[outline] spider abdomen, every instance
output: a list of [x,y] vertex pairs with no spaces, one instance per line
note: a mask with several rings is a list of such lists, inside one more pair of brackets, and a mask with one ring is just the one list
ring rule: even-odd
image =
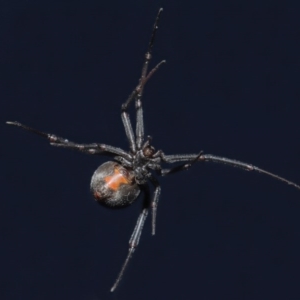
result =
[[100,166],[98,168],[94,173],[91,180],[91,191],[96,201],[100,204],[108,207],[115,208],[119,208],[127,206],[131,204],[138,196],[140,192],[139,186],[135,182],[134,172],[124,167],[118,163],[112,161],[108,161]]

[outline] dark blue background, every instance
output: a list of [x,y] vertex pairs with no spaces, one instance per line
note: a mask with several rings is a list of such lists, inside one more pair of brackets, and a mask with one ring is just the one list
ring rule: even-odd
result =
[[137,82],[156,13],[161,5],[164,9],[155,45],[152,65],[165,58],[167,62],[151,80],[145,90],[144,105],[146,133],[153,135],[153,145],[168,154],[205,152],[249,162],[300,183],[299,101],[300,93],[300,10],[295,1],[103,1],[99,0],[73,1],[9,1],[1,2],[0,29],[1,177],[1,279],[0,299],[206,299],[300,299],[300,191],[265,176],[221,165],[199,164],[187,172],[161,179],[162,192],[158,210],[157,236],[150,235],[150,217],[145,226],[140,245],[117,292],[112,295],[109,290],[127,253],[128,242],[141,206],[141,200],[125,210],[111,211],[96,204],[89,192],[90,179],[94,171],[106,159],[48,146],[46,140],[3,124],[8,120],[17,120],[38,129],[65,137],[77,142],[102,142],[127,149],[128,145],[120,117],[120,107]]

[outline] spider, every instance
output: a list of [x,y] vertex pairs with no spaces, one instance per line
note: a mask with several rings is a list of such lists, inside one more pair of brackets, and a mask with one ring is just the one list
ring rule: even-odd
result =
[[[152,53],[152,50],[161,14],[164,9],[160,8],[156,17],[153,28],[138,84],[133,90],[127,99],[122,105],[121,110],[121,116],[125,131],[129,144],[129,151],[125,151],[120,148],[104,144],[95,143],[89,144],[78,144],[53,134],[49,134],[32,128],[15,121],[15,122],[8,121],[7,124],[19,127],[49,140],[51,146],[73,149],[89,154],[96,155],[105,155],[114,159],[99,166],[92,176],[90,187],[92,193],[96,201],[100,204],[110,208],[122,208],[130,205],[137,199],[141,191],[144,193],[143,205],[132,234],[129,241],[129,251],[120,271],[110,291],[114,292],[121,280],[131,258],[138,245],[144,224],[150,209],[152,212],[152,235],[155,235],[156,223],[157,207],[161,190],[160,184],[153,173],[163,176],[182,171],[187,170],[197,162],[210,162],[227,164],[228,166],[238,167],[247,171],[255,171],[259,172],[300,189],[299,185],[284,178],[250,164],[227,158],[209,154],[204,154],[202,150],[197,154],[187,154],[167,155],[161,150],[157,150],[151,145],[152,140],[150,136],[144,138],[144,127],[142,101],[143,90],[147,82],[165,61],[164,59],[156,65],[153,69],[148,72],[148,68]],[[136,120],[136,130],[134,134],[128,111],[129,106],[135,100]],[[170,168],[163,168],[162,163],[172,164],[180,163]],[[154,190],[152,198],[150,194],[149,183],[153,186]]]

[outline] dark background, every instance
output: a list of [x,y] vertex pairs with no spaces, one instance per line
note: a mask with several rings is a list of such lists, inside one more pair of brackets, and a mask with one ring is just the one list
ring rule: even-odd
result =
[[137,82],[156,13],[160,6],[164,9],[155,45],[152,66],[164,58],[168,61],[151,80],[145,89],[144,104],[146,134],[152,134],[154,146],[168,154],[205,152],[249,162],[300,183],[299,101],[300,59],[300,8],[291,1],[91,1],[0,1],[0,28],[1,178],[0,218],[1,222],[1,299],[206,299],[300,299],[300,191],[265,176],[211,163],[197,165],[188,171],[161,179],[162,191],[158,209],[157,235],[152,238],[148,219],[138,248],[121,284],[115,294],[108,292],[127,254],[128,242],[141,206],[140,198],[131,208],[116,211],[106,209],[96,204],[89,192],[90,179],[94,170],[107,159],[50,147],[46,140],[4,124],[8,120],[17,120],[38,129],[65,137],[80,143],[101,142],[129,149],[120,117],[120,107]]

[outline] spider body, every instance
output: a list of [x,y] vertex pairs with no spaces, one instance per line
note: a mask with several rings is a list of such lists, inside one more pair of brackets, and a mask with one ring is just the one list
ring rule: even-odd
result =
[[[155,149],[150,144],[151,137],[148,137],[148,139],[141,149],[137,150],[136,153],[127,153],[127,157],[121,156],[117,156],[113,159],[117,161],[109,161],[99,166],[92,176],[90,188],[94,197],[99,204],[112,208],[122,208],[130,205],[138,198],[142,186],[146,184],[149,178],[152,179],[151,170],[161,170],[161,159],[155,156]],[[161,154],[160,152],[156,152],[156,156]]]
[[[110,145],[94,143],[90,144],[78,144],[53,134],[49,134],[32,128],[17,122],[7,122],[7,124],[19,127],[47,139],[52,146],[67,148],[76,150],[87,154],[96,155],[105,155],[113,159],[99,166],[92,176],[90,188],[95,199],[102,205],[113,208],[121,208],[129,205],[138,198],[139,195],[142,191],[144,195],[142,209],[138,217],[136,224],[129,241],[129,251],[121,270],[114,284],[111,289],[112,292],[116,289],[131,258],[139,242],[143,227],[150,209],[152,213],[152,234],[155,235],[157,208],[158,202],[161,190],[160,185],[154,174],[164,176],[186,170],[198,162],[209,162],[220,163],[250,171],[255,171],[274,178],[300,189],[299,185],[284,178],[250,164],[235,160],[210,154],[204,154],[202,151],[197,154],[185,154],[165,155],[162,150],[156,151],[150,143],[151,137],[144,139],[144,128],[142,102],[142,96],[145,85],[150,78],[165,61],[162,61],[158,64],[148,73],[148,68],[151,57],[152,49],[162,9],[160,9],[157,15],[143,65],[140,79],[137,86],[133,90],[121,108],[121,116],[125,131],[129,144],[129,151],[125,151],[119,148]],[[134,133],[128,111],[128,106],[135,101],[136,117],[136,129]],[[177,165],[166,169],[162,168],[162,163],[169,164],[178,163]],[[150,194],[149,184],[153,186],[154,191],[152,197]]]

